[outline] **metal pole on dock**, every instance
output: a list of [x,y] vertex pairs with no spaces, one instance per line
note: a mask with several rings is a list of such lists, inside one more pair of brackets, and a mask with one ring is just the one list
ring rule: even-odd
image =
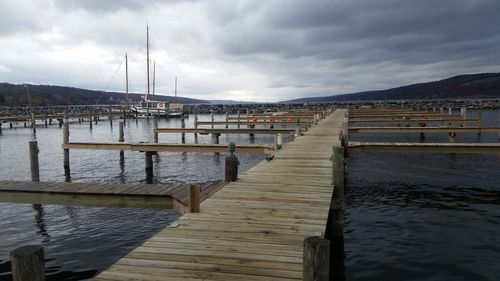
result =
[[148,184],[152,184],[153,180],[153,161],[152,157],[155,152],[147,151],[145,153],[145,165],[146,179],[146,183]]
[[36,182],[40,181],[39,168],[39,163],[38,156],[39,150],[37,141],[29,141],[29,150],[30,162],[31,176],[31,180]]
[[236,181],[238,176],[238,169],[239,163],[238,158],[234,155],[235,149],[235,143],[231,142],[228,147],[229,149],[230,155],[226,157],[225,162],[225,181],[229,182],[234,181]]
[[329,240],[317,236],[313,236],[305,239],[303,243],[303,281],[328,281],[330,277],[330,254],[331,244]]
[[25,246],[17,248],[10,252],[11,268],[13,281],[45,281],[44,258],[44,252],[42,246]]

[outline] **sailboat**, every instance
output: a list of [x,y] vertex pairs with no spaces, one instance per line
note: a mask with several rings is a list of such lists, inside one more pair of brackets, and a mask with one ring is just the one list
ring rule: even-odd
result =
[[175,82],[174,95],[175,99],[174,102],[169,104],[169,107],[168,116],[174,118],[178,118],[183,117],[183,116],[185,112],[185,105],[177,102],[177,77],[175,77]]
[[[146,48],[147,52],[146,56],[147,78],[147,92],[146,96],[143,96],[141,100],[138,104],[132,106],[131,109],[135,114],[137,118],[146,118],[150,116],[168,116],[168,102],[162,101],[155,101],[151,99],[150,86],[150,70],[149,47],[149,27],[147,24],[147,41]],[[153,84],[153,90],[154,88],[154,82]],[[153,91],[153,97],[154,95],[154,89]]]

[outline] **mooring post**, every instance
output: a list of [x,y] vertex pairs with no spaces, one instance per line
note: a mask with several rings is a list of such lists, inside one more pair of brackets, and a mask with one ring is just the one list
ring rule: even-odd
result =
[[283,140],[282,139],[282,135],[281,133],[277,133],[276,135],[275,133],[275,146],[277,150],[281,149]]
[[48,119],[45,118],[44,121],[44,125],[46,129],[48,126]]
[[158,143],[158,131],[157,133],[158,125],[158,119],[155,117],[153,121],[154,121],[154,132],[153,130],[154,138],[154,143]]
[[109,105],[109,120],[111,127],[113,123],[112,107],[111,102]]
[[31,113],[31,121],[32,119],[31,126],[33,134],[36,134],[36,127],[35,114],[33,113]]
[[[69,149],[65,148],[64,149],[64,167],[65,173],[68,177],[70,173],[70,158]],[[63,126],[63,144],[68,144],[69,142],[69,123],[65,122]]]
[[[197,129],[198,127],[198,116],[197,111],[198,110],[194,109],[194,128]],[[196,133],[194,133],[195,143],[198,143],[198,134]]]
[[237,128],[240,128],[240,121],[241,113],[239,109],[238,108],[237,115],[237,119],[238,117],[237,122],[238,120]]
[[189,199],[188,202],[188,206],[191,213],[199,213],[200,211],[200,188],[196,185],[192,184],[189,186],[188,195]]
[[316,236],[312,236],[304,239],[303,246],[303,281],[328,281],[330,277],[330,254],[331,244],[329,240]]
[[211,122],[212,122],[211,127],[213,130],[214,126],[214,123],[213,125],[214,119],[214,114],[212,109],[210,113],[211,113]]
[[220,134],[218,133],[212,133],[212,137],[214,145],[215,144],[219,144],[219,138]]
[[148,151],[146,151],[145,154],[145,165],[146,179],[146,183],[148,184],[152,184],[153,180],[153,159],[152,159],[154,152]]
[[238,158],[234,155],[236,147],[234,142],[231,142],[228,147],[229,149],[230,155],[226,157],[225,162],[225,181],[229,182],[234,181],[236,181],[238,176],[238,169],[239,163]]
[[0,134],[2,134],[2,128],[3,122],[0,122]]
[[[125,141],[124,136],[124,122],[120,122],[119,125],[119,140],[117,141],[122,142],[124,142]],[[124,158],[124,151],[122,150],[120,150],[120,159],[123,160]]]
[[123,121],[125,128],[126,126],[126,120],[127,116],[126,118],[126,112],[125,108],[122,109],[123,115]]
[[344,238],[343,219],[345,202],[344,197],[345,199],[344,165],[344,147],[333,147],[332,164],[332,173],[334,190],[332,196],[324,238],[330,240],[330,252],[331,256],[330,263],[330,268],[336,269],[342,266],[344,255]]
[[92,119],[92,114],[90,111],[89,116],[89,126],[92,131],[93,126]]
[[[185,120],[184,116],[181,116],[181,128],[184,129],[185,129]],[[185,132],[182,132],[181,135],[181,141],[182,143],[186,143],[185,134],[186,136]]]
[[225,128],[228,128],[228,123],[227,123],[229,120],[228,111],[226,110],[225,120],[226,122]]
[[38,145],[37,141],[29,141],[29,152],[30,160],[31,176],[31,180],[36,182],[40,181],[39,168],[38,152],[39,153]]
[[32,246],[26,246],[20,247],[10,252],[11,268],[13,281],[45,281],[44,260],[44,254],[43,247],[34,245]]
[[448,115],[452,115],[452,107],[449,107],[448,110]]

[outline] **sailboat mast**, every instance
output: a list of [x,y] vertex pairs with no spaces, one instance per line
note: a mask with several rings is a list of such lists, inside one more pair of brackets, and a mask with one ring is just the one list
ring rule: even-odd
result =
[[149,100],[150,92],[150,73],[149,56],[149,26],[147,25],[147,59],[146,57],[147,63],[147,93],[146,100]]
[[125,69],[126,87],[126,104],[128,110],[129,108],[129,90],[128,73],[128,56],[126,52],[125,57]]
[[175,98],[175,102],[177,102],[177,77],[175,77],[175,85],[174,92]]
[[154,98],[155,94],[155,83],[156,85],[155,76],[155,61],[153,61],[153,76],[152,95]]

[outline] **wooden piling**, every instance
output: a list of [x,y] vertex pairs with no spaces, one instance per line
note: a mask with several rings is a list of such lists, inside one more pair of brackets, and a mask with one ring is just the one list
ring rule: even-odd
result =
[[12,279],[14,281],[45,281],[44,260],[44,252],[42,246],[24,246],[16,249],[10,252]]
[[188,191],[189,197],[188,206],[191,213],[199,213],[200,211],[200,188],[197,186],[193,184],[189,186],[189,193]]
[[[212,110],[211,112],[211,122],[215,122],[214,121],[214,114]],[[212,123],[211,126],[211,128],[214,128],[214,124]]]
[[111,103],[110,105],[109,103],[109,120],[111,127],[113,123],[112,107]]
[[39,164],[38,155],[39,151],[37,141],[29,141],[29,152],[30,160],[31,176],[31,180],[34,181],[40,181],[39,170]]
[[283,141],[282,136],[282,134],[281,133],[277,133],[276,135],[275,133],[275,146],[277,150],[281,149]]
[[35,114],[33,113],[31,113],[31,126],[33,134],[36,134],[36,123]]
[[[154,137],[154,143],[158,143],[158,134],[156,130],[153,131]],[[154,119],[154,129],[158,129],[158,119],[156,116]]]
[[241,114],[240,110],[238,110],[237,113],[237,119],[238,121],[237,128],[240,128],[240,123],[239,125]]
[[[119,140],[117,141],[122,142],[124,142],[125,141],[124,136],[124,122],[120,122],[119,125]],[[120,159],[123,160],[124,158],[124,151],[122,150],[120,150]]]
[[[185,126],[185,119],[182,115],[181,120],[181,128],[183,128],[184,130]],[[184,131],[182,134],[181,132],[181,141],[182,143],[186,143],[185,135]]]
[[330,277],[330,251],[331,247],[330,245],[330,241],[317,236],[313,236],[305,239],[303,243],[303,281],[328,281]]
[[235,149],[235,143],[231,142],[228,147],[229,149],[230,155],[226,157],[225,162],[225,181],[229,182],[234,181],[236,181],[238,176],[238,169],[239,163],[238,158],[234,155]]
[[152,184],[153,180],[153,162],[152,157],[155,152],[150,151],[146,151],[145,154],[145,165],[146,179],[146,183],[151,184]]
[[92,131],[93,126],[92,119],[92,114],[90,111],[89,116],[89,126]]
[[122,109],[123,115],[122,119],[123,117],[123,124],[125,125],[122,125],[126,127],[126,121],[127,115],[126,117],[126,112],[125,108]]
[[[194,128],[197,129],[198,127],[198,118],[197,111],[195,108],[194,112],[195,116],[194,114]],[[198,143],[198,134],[196,133],[194,133],[195,143]]]
[[[69,149],[64,149],[64,167],[65,173],[69,175],[70,167],[70,160]],[[63,127],[63,144],[68,144],[69,142],[69,124],[66,122]]]
[[[230,121],[227,119],[229,119],[228,112],[229,111],[226,111],[225,116],[225,118],[226,122]],[[225,128],[228,128],[228,123],[226,123]]]
[[0,122],[0,134],[2,134],[2,128],[3,122]]

